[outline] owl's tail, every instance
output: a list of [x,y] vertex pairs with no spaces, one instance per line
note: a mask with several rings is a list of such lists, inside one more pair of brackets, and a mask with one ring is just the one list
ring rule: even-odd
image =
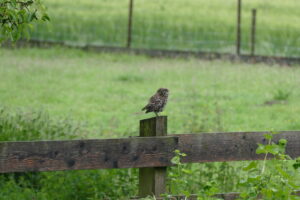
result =
[[142,108],[142,111],[146,110],[146,113],[150,111],[148,111],[150,106],[148,103],[146,106]]
[[[146,110],[146,112],[147,114],[148,110],[147,112],[148,108],[148,105],[147,105],[140,110],[142,111]],[[136,115],[144,114],[145,112],[135,112],[137,113],[132,113]]]

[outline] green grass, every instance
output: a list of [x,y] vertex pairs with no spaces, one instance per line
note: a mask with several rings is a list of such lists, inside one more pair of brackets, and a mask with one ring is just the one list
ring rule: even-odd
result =
[[[151,114],[136,114],[147,102],[149,97],[160,87],[166,87],[170,89],[170,100],[164,114],[169,116],[169,133],[227,131],[300,130],[300,123],[298,119],[300,91],[297,89],[300,83],[299,75],[300,71],[299,67],[291,67],[269,66],[262,64],[253,65],[223,61],[210,62],[193,59],[151,59],[146,57],[122,54],[117,55],[103,54],[89,54],[81,51],[56,48],[47,50],[35,49],[7,50],[0,50],[2,57],[0,65],[0,101],[2,106],[11,108],[43,110],[49,112],[50,116],[56,118],[69,118],[84,123],[91,131],[88,136],[105,138],[138,134],[138,120],[155,115]],[[265,102],[275,100],[277,91],[290,93],[285,104],[275,104],[269,105]]]
[[[138,48],[171,49],[192,50],[226,52],[235,53],[236,23],[236,0],[214,0],[210,1],[204,0],[139,0],[134,2],[132,46]],[[45,40],[66,41],[67,43],[107,45],[120,46],[125,46],[126,42],[127,34],[128,0],[101,0],[97,1],[89,0],[44,0],[49,12],[52,21],[46,25],[38,25],[33,33],[32,37]],[[257,54],[262,55],[300,56],[300,48],[299,31],[300,27],[299,18],[300,1],[296,0],[290,0],[286,1],[278,0],[244,0],[242,12],[242,53],[249,53],[251,14],[251,8],[257,8],[257,44],[256,48]]]
[[[298,119],[300,91],[298,91],[300,70],[299,66],[290,67],[270,66],[263,64],[250,65],[219,60],[211,62],[191,58],[187,59],[162,59],[123,54],[88,53],[78,50],[59,48],[51,49],[22,49],[14,50],[0,49],[1,60],[0,69],[0,141],[83,138],[108,138],[138,135],[138,125],[140,119],[154,116],[154,114],[135,114],[146,104],[149,97],[160,87],[170,88],[170,98],[164,114],[168,116],[168,133],[196,133],[210,131],[300,130],[300,123]],[[0,199],[24,200],[41,199],[65,200],[74,199],[82,200],[114,199],[126,199],[137,194],[137,169],[124,169],[122,170],[87,170],[39,173],[16,173],[8,175],[0,175]],[[248,175],[240,170],[246,162],[210,163],[187,165],[193,174],[181,178],[189,183],[182,188],[194,194],[213,182],[220,186],[220,192],[239,191],[238,180]],[[284,99],[284,103],[265,103],[272,101],[276,102],[279,98]]]

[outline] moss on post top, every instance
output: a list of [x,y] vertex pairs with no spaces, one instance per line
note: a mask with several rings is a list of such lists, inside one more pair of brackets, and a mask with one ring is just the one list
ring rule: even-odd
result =
[[141,137],[158,136],[166,136],[167,134],[167,116],[157,116],[159,117],[154,117],[146,119],[141,120],[140,123],[140,135]]

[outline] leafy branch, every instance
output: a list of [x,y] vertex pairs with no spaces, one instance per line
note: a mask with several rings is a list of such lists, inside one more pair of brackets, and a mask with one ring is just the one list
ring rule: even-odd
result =
[[49,21],[50,19],[46,13],[46,9],[39,0],[0,0],[0,43],[5,40],[8,39],[12,41],[15,41],[19,39],[23,36],[29,37],[29,29],[33,27],[31,24],[35,21]]

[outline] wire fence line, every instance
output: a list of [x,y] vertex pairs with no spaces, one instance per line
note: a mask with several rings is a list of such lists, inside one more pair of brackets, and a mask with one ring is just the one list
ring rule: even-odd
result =
[[[233,16],[230,23],[221,23],[217,21],[212,21],[206,24],[198,22],[192,19],[186,21],[182,19],[178,20],[161,16],[153,15],[153,18],[143,14],[140,2],[131,0],[125,1],[132,1],[133,5],[131,24],[130,41],[130,46],[133,47],[156,49],[166,49],[200,51],[235,53],[237,40],[236,29],[236,23]],[[32,38],[40,40],[61,41],[71,43],[94,45],[114,46],[125,47],[128,42],[128,15],[124,14],[124,10],[129,8],[124,7],[122,13],[121,17],[102,16],[99,20],[95,18],[82,18],[75,17],[77,21],[73,20],[71,11],[64,15],[53,15],[52,23],[46,26],[38,24],[32,34]],[[286,25],[285,27],[293,27],[290,29],[284,29],[277,25],[267,24],[263,24],[258,20],[255,37],[255,54],[258,55],[296,57],[300,57],[300,36],[297,31],[297,26]],[[242,25],[240,46],[242,54],[249,54],[251,47],[251,31],[250,20],[242,19]],[[232,3],[237,0],[228,0]],[[260,11],[258,8],[258,19]],[[76,16],[76,11],[74,11],[74,16]],[[217,2],[221,0],[212,0]]]
[[[140,47],[150,47],[154,48],[158,47],[161,49],[196,50],[209,51],[219,48],[215,51],[224,52],[220,48],[227,48],[229,44],[232,48],[227,51],[228,53],[234,52],[235,38],[232,36],[228,39],[229,34],[222,32],[210,32],[188,33],[181,34],[175,33],[170,33],[167,31],[161,32],[158,30],[149,29],[145,31],[140,29],[133,29],[132,38],[132,45]],[[125,45],[126,37],[122,37],[122,35],[113,35],[106,39],[102,39],[102,37],[97,37],[97,28],[92,28],[91,33],[87,33],[80,35],[72,34],[72,30],[58,31],[47,31],[45,28],[35,32],[33,39],[37,39],[57,41],[63,41],[76,43],[121,46]],[[272,43],[266,43],[262,40],[256,43],[257,48],[257,52],[263,54],[267,52],[271,49]],[[296,56],[300,50],[300,46],[294,46],[290,43],[283,46],[276,47],[283,52],[289,52],[294,51]],[[250,41],[245,40],[241,43],[242,51],[247,53],[249,51]],[[201,40],[201,35],[205,34],[207,34],[215,37],[215,40]],[[114,31],[121,31],[126,32],[126,29],[117,27]],[[280,53],[270,52],[269,55],[275,55],[279,56],[283,54]]]

